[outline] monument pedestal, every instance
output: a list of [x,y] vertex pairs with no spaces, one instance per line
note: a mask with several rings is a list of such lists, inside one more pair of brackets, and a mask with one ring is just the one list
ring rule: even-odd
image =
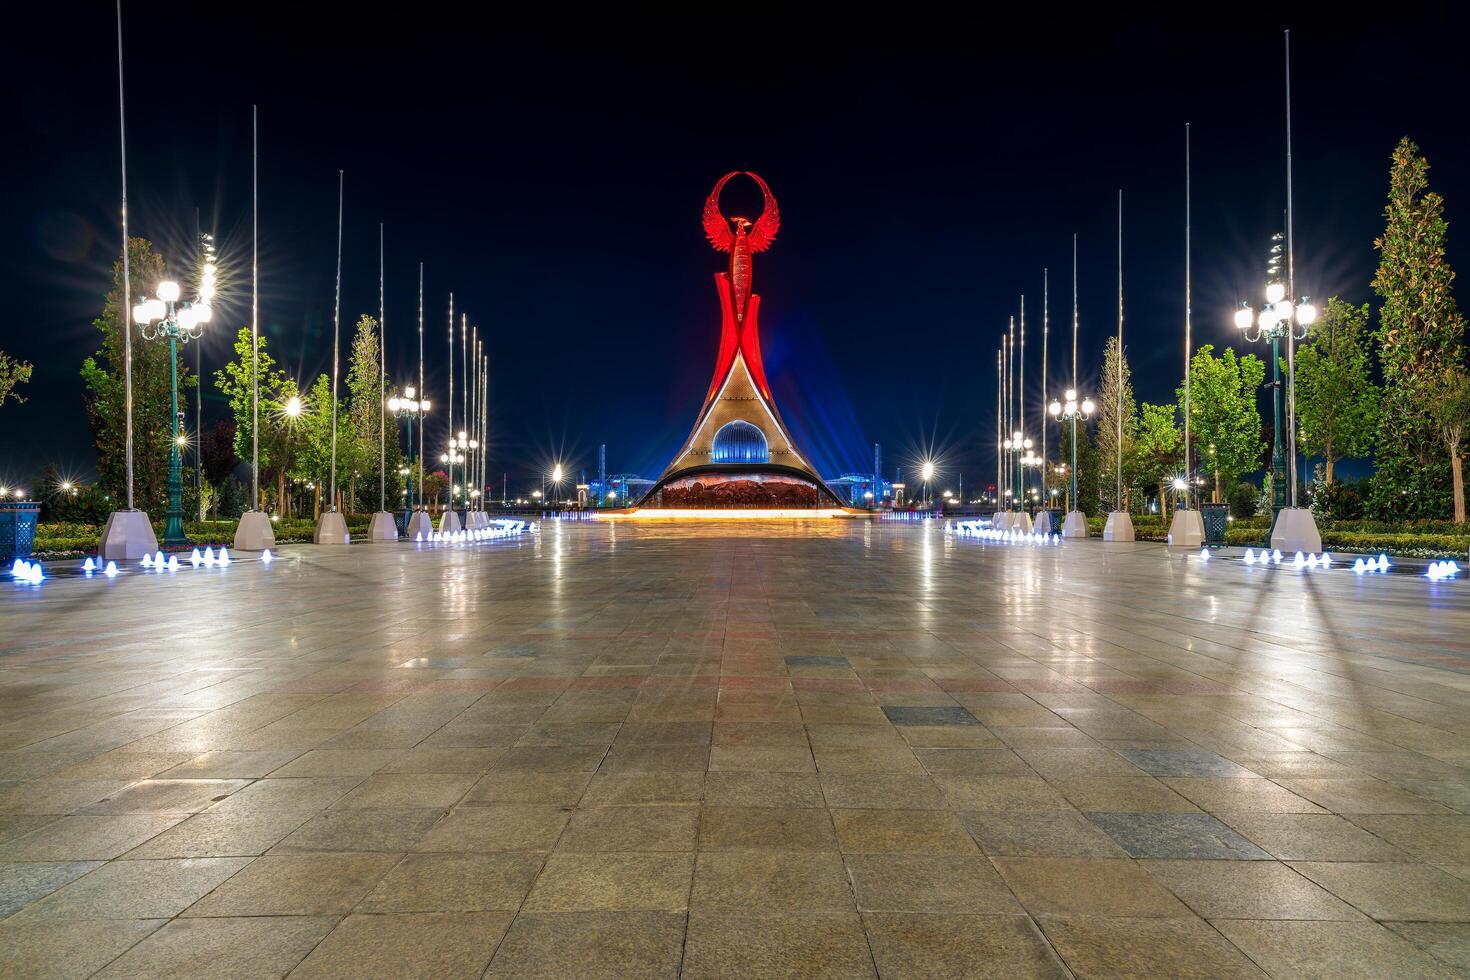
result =
[[432,519],[426,510],[416,510],[410,516],[406,528],[405,538],[410,541],[429,540],[434,531]]
[[1198,549],[1204,544],[1204,526],[1201,511],[1187,509],[1175,509],[1168,538],[1168,545],[1175,548]]
[[235,551],[260,552],[275,546],[273,525],[268,515],[262,511],[250,510],[242,515],[235,534],[233,547]]
[[1104,541],[1115,542],[1134,542],[1135,536],[1131,516],[1127,511],[1113,511],[1108,514],[1103,535]]
[[396,522],[391,512],[381,511],[372,515],[366,537],[366,541],[370,543],[379,542],[396,542],[397,538]]
[[1311,511],[1305,508],[1284,508],[1278,512],[1273,526],[1270,539],[1270,547],[1286,554],[1297,552],[1314,555],[1322,552],[1321,536]]
[[324,512],[320,515],[314,535],[314,543],[320,545],[342,545],[351,543],[343,515],[339,511],[332,510]]
[[135,561],[159,551],[156,536],[146,513],[138,510],[120,510],[112,513],[103,527],[99,547],[99,557],[104,561]]
[[1088,532],[1086,515],[1077,509],[1067,513],[1063,522],[1061,532],[1063,539],[1084,539],[1088,536]]

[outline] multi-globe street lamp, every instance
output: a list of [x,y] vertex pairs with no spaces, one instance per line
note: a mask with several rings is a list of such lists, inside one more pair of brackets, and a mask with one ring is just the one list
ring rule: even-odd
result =
[[[1077,425],[1079,418],[1084,421],[1092,415],[1096,407],[1090,398],[1084,397],[1079,400],[1077,391],[1071,387],[1064,392],[1065,403],[1055,398],[1048,407],[1049,414],[1061,423],[1070,425],[1070,438],[1071,460],[1068,468],[1070,475],[1070,509],[1068,520],[1071,520],[1071,513],[1080,511],[1078,500],[1077,467]],[[1071,536],[1066,534],[1066,529],[1064,524],[1064,536]]]
[[199,298],[196,302],[182,301],[180,285],[168,279],[158,284],[155,298],[145,300],[133,307],[132,315],[146,341],[166,337],[169,343],[172,431],[168,485],[168,504],[163,544],[177,547],[188,544],[183,525],[181,451],[188,438],[181,434],[177,374],[178,346],[200,338],[203,326],[212,316],[211,302],[215,291],[216,269],[212,261],[203,266]]
[[[406,470],[405,510],[411,513],[414,507],[412,473],[413,453],[413,428],[415,420],[429,413],[431,406],[429,399],[418,399],[415,386],[409,385],[404,388],[402,396],[394,395],[387,400],[387,410],[398,420],[406,420],[409,450],[406,458],[409,464]],[[407,518],[404,527],[408,527]]]
[[1295,341],[1305,339],[1308,327],[1316,320],[1317,310],[1304,295],[1295,301],[1286,295],[1287,288],[1280,278],[1284,236],[1279,232],[1273,236],[1272,255],[1268,270],[1272,277],[1266,288],[1266,302],[1259,311],[1253,310],[1247,301],[1235,313],[1235,323],[1245,340],[1252,343],[1267,339],[1271,345],[1272,393],[1274,444],[1272,452],[1272,491],[1273,531],[1276,518],[1284,507],[1295,506],[1295,481],[1288,476],[1286,458],[1286,444],[1282,429],[1282,381],[1280,371],[1280,346],[1283,339]]
[[1016,431],[1001,444],[1005,450],[1014,454],[1017,462],[1013,467],[1015,473],[1016,485],[1013,498],[1019,510],[1025,510],[1025,484],[1024,467],[1039,465],[1040,460],[1033,451],[1033,442],[1029,437],[1025,437],[1022,432]]
[[453,468],[456,463],[463,463],[466,457],[463,451],[469,447],[465,432],[460,432],[457,436],[451,438],[448,449],[440,457],[440,461],[448,466],[448,488],[449,500],[447,512],[454,513],[455,498],[459,487],[453,483]]

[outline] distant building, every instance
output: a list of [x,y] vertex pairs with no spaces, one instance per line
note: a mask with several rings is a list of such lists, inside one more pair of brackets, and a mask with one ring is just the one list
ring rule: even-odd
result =
[[644,496],[653,485],[653,481],[631,473],[608,475],[605,479],[592,480],[587,486],[588,503],[601,507],[622,507],[634,505]]
[[[859,507],[879,505],[893,502],[893,484],[886,480],[879,480],[875,482],[873,474],[860,474],[848,473],[836,478],[826,480],[826,485],[847,505]],[[871,499],[867,496],[870,492],[874,495]]]

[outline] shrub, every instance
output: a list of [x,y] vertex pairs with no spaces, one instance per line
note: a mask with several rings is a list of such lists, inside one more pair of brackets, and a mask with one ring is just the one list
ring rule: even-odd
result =
[[1364,511],[1364,498],[1357,485],[1344,481],[1337,481],[1332,483],[1314,483],[1311,496],[1311,510],[1319,521],[1348,521],[1362,519]]
[[1253,484],[1241,481],[1234,486],[1229,492],[1227,501],[1229,506],[1231,516],[1237,519],[1245,519],[1254,517],[1257,511],[1257,504],[1259,491]]

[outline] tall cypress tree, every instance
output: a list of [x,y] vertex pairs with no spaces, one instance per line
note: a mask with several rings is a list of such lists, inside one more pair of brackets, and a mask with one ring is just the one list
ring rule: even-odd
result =
[[1444,518],[1450,507],[1450,459],[1429,407],[1428,390],[1433,382],[1462,363],[1465,323],[1452,294],[1453,273],[1444,256],[1447,231],[1441,195],[1427,190],[1428,163],[1415,143],[1405,136],[1393,152],[1385,232],[1374,244],[1382,257],[1372,285],[1383,301],[1376,333],[1385,385],[1377,438],[1376,469],[1369,509],[1382,518]]

